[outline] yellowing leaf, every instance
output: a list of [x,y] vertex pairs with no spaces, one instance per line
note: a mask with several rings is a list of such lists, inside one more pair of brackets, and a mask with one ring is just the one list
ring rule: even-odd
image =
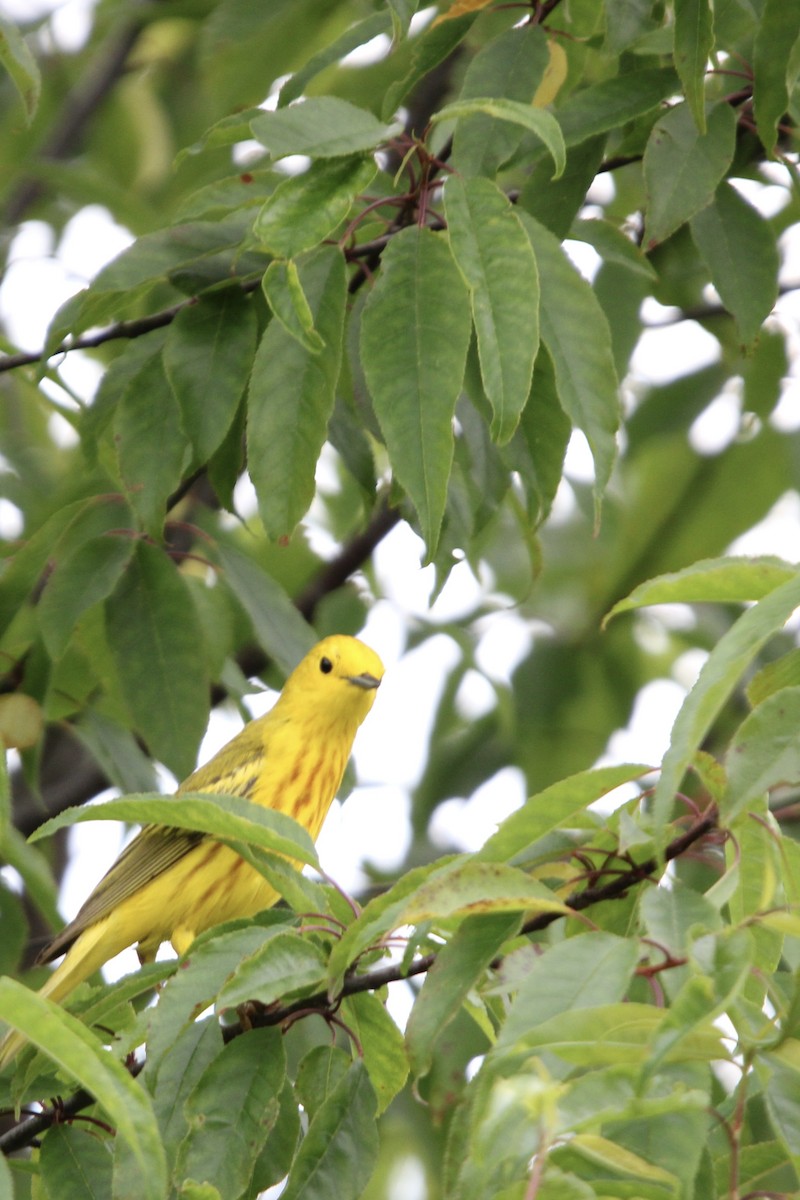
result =
[[669,1172],[649,1162],[632,1152],[599,1135],[587,1133],[576,1135],[570,1144],[572,1149],[618,1174],[652,1180],[670,1184],[674,1182],[675,1177]]
[[431,28],[443,22],[456,19],[472,12],[476,12],[484,8],[488,7],[492,0],[454,0],[454,2],[446,12],[439,15],[432,23]]
[[795,938],[800,936],[800,915],[782,910],[778,910],[764,915],[760,919],[761,923],[782,934]]
[[544,75],[533,97],[532,104],[536,107],[545,107],[554,100],[566,80],[568,69],[567,57],[562,45],[553,39],[549,39],[547,45],[549,56],[549,63],[545,70]]
[[26,749],[36,744],[42,731],[43,723],[43,714],[39,705],[32,697],[22,694],[10,694],[0,697],[0,740],[7,748]]

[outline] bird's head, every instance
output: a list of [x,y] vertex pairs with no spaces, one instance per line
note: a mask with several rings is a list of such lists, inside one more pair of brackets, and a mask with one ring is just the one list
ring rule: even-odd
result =
[[335,722],[340,717],[344,723],[361,723],[372,706],[376,692],[384,673],[384,667],[378,655],[360,640],[346,635],[332,635],[322,640],[305,656],[286,681],[282,695],[285,702],[302,704],[328,716]]

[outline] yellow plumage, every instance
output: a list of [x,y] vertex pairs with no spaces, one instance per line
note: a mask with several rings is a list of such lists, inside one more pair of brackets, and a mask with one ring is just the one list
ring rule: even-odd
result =
[[[65,952],[66,956],[39,993],[59,1001],[122,949],[137,943],[141,961],[152,959],[161,943],[169,940],[178,954],[184,954],[198,933],[224,921],[254,914],[274,904],[279,895],[261,875],[232,850],[202,834],[163,826],[146,826],[125,849],[94,890],[77,915],[39,957],[47,962]],[[250,723],[206,764],[182,782],[177,793],[204,792],[240,795],[260,805],[292,815],[315,839],[341,782],[357,729],[371,708],[384,669],[377,654],[354,637],[331,636],[318,643],[291,674],[273,710]],[[0,1066],[11,1060],[25,1040],[12,1032],[0,1043]]]

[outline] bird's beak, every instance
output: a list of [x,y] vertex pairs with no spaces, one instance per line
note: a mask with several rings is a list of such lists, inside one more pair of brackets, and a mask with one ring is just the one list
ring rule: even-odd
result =
[[370,673],[364,673],[360,675],[347,677],[349,682],[356,686],[366,690],[377,689],[381,681]]

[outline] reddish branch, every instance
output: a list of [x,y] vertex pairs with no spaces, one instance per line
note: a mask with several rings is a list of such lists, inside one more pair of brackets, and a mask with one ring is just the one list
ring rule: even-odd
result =
[[[634,886],[653,876],[659,866],[658,860],[654,857],[619,872],[612,880],[573,892],[564,902],[572,912],[580,912],[599,902],[621,898]],[[434,952],[417,958],[407,965],[393,964],[358,975],[348,976],[345,980],[340,998],[366,991],[373,991],[392,983],[406,980],[428,972],[438,955]],[[667,862],[678,858],[691,846],[717,828],[717,812],[709,812],[682,834],[666,846],[664,858]],[[279,1025],[301,1008],[322,1011],[330,1007],[327,995],[318,994],[275,1009],[254,1018],[252,1025]],[[520,933],[529,934],[542,931],[564,917],[560,912],[545,912],[531,918],[523,924]],[[245,1031],[239,1026],[233,1025],[226,1029],[226,1037],[231,1038]],[[501,960],[497,959],[490,964],[493,969],[499,967]]]
[[[249,1028],[283,1025],[296,1019],[301,1014],[329,1014],[343,998],[368,991],[376,991],[392,982],[404,981],[426,973],[434,964],[438,955],[434,952],[417,958],[408,965],[395,964],[373,969],[360,975],[353,974],[346,977],[340,995],[332,1006],[324,993],[298,1000],[291,1004],[280,1006],[267,1012],[250,1014],[246,1029],[239,1025],[228,1026],[223,1032],[226,1041],[247,1032]],[[95,1102],[94,1098],[83,1088],[69,1098],[21,1121],[0,1138],[0,1151],[9,1154],[31,1144],[36,1138],[58,1120],[70,1119]],[[622,897],[633,887],[654,875],[660,864],[654,857],[629,867],[609,881],[573,893],[565,902],[573,912],[580,912],[597,903]],[[670,861],[679,858],[687,849],[717,828],[717,812],[710,811],[666,847],[664,859]],[[533,917],[522,926],[521,933],[538,933],[562,918],[564,914],[549,912]],[[127,1065],[134,1076],[141,1071],[144,1063],[133,1061]],[[500,966],[501,960],[497,959],[490,966],[495,969]]]

